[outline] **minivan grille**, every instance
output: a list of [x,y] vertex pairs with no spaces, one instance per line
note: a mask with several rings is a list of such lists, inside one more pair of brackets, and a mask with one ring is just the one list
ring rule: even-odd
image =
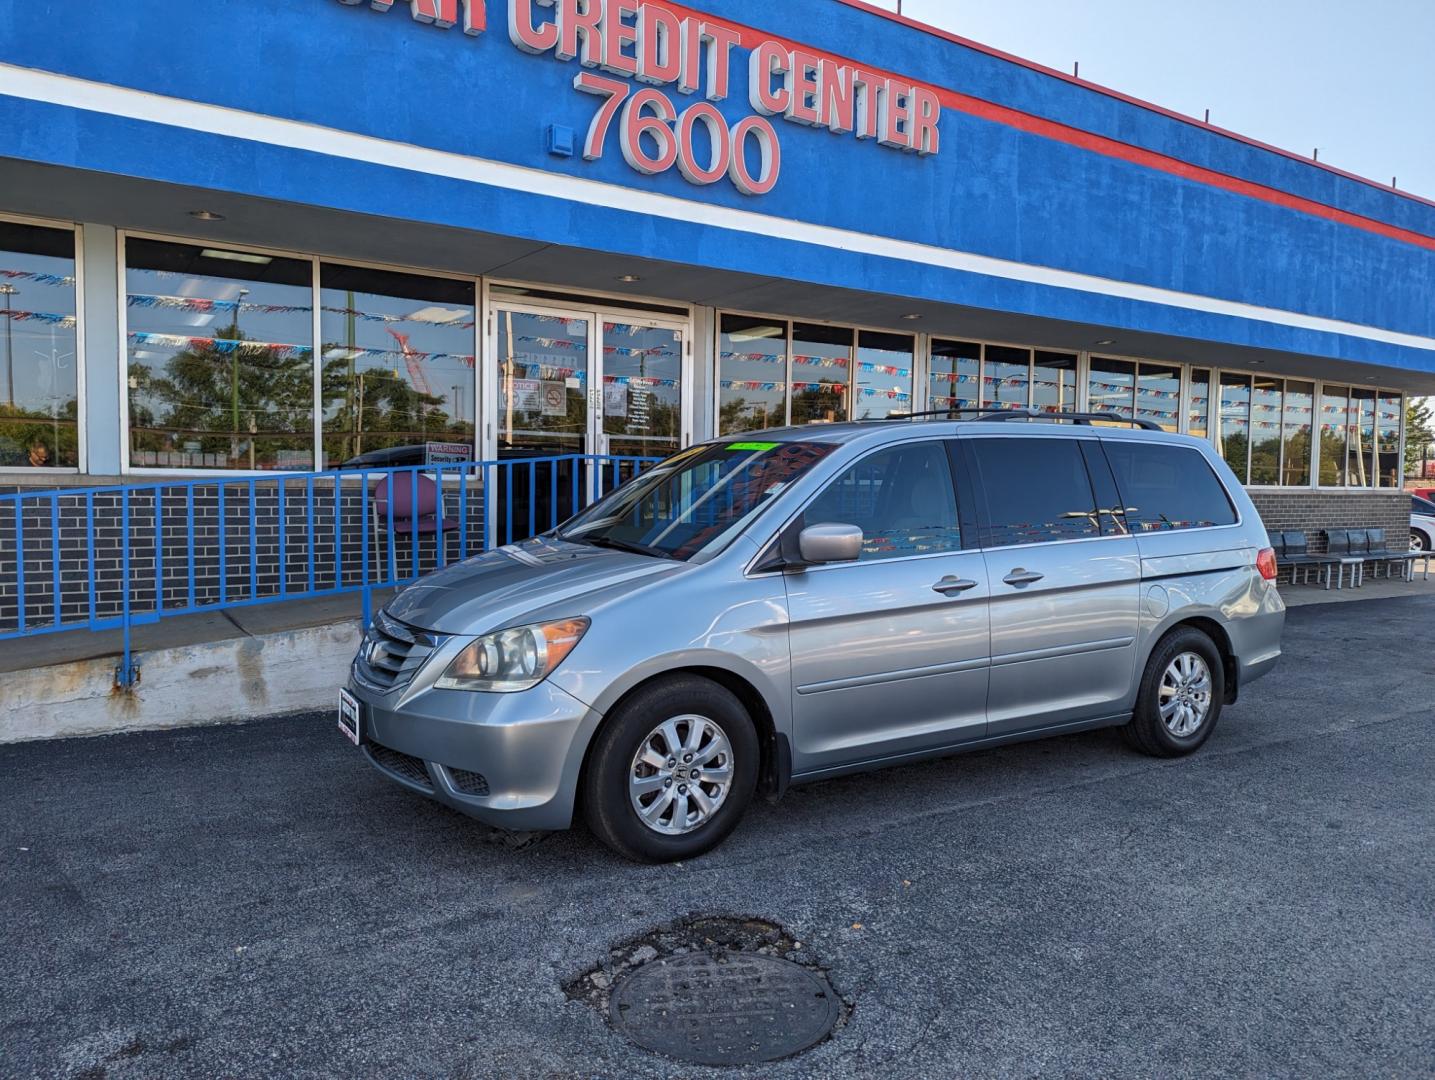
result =
[[364,682],[384,690],[399,688],[410,682],[418,670],[433,652],[438,642],[433,635],[409,627],[380,612],[365,635],[356,660],[358,673]]
[[372,759],[385,771],[398,777],[420,785],[432,791],[432,781],[424,762],[420,759],[374,742],[369,742],[367,746]]

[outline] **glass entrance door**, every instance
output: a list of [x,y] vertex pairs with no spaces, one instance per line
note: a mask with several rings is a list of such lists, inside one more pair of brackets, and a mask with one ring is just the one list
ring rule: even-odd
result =
[[[588,389],[590,371],[594,363],[595,319],[587,314],[505,307],[494,310],[492,348],[488,364],[495,433],[493,455],[501,464],[497,467],[497,500],[490,503],[490,525],[495,545],[507,543],[550,529],[577,511],[589,480],[582,461],[568,456],[589,454],[593,445]],[[557,460],[511,465],[501,463],[520,459],[553,458]]]
[[682,446],[689,430],[687,385],[687,324],[669,319],[649,319],[635,313],[536,307],[499,303],[491,309],[490,349],[485,374],[490,389],[486,395],[493,434],[485,456],[503,462],[517,459],[587,457],[589,461],[567,460],[498,467],[499,498],[493,523],[495,541],[501,545],[545,530],[570,517],[585,502],[604,493],[637,472],[638,462],[614,459],[667,456]]
[[[597,417],[596,443],[599,453],[615,458],[665,457],[681,448],[685,427],[684,410],[685,329],[662,321],[633,319],[609,314],[602,319],[601,372],[602,401]],[[637,471],[639,463],[621,460],[609,462],[599,478],[600,492],[611,488],[616,480],[625,480]]]

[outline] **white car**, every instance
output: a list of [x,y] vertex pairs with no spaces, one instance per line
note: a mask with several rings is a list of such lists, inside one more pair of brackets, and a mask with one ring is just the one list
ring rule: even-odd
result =
[[1415,551],[1430,552],[1435,551],[1435,502],[1412,495],[1412,503],[1410,525],[1410,550]]

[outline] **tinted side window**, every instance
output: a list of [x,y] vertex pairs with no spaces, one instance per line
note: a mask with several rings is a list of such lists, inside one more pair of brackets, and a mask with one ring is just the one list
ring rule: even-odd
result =
[[967,441],[976,461],[988,513],[981,541],[988,547],[1040,543],[1100,535],[1100,517],[1078,439],[1064,438],[993,438]]
[[1427,516],[1435,516],[1435,502],[1412,496],[1412,513]]
[[804,514],[806,524],[835,523],[858,525],[864,532],[864,542],[859,562],[957,550],[962,547],[950,467],[944,444],[934,441],[894,447],[864,457],[839,476],[809,506]]
[[1126,519],[1132,531],[1155,531],[1235,524],[1235,510],[1217,476],[1200,452],[1190,448],[1152,443],[1111,440],[1103,443],[1126,509]]

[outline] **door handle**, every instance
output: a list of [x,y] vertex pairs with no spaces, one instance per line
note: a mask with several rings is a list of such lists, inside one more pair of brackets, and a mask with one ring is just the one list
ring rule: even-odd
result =
[[932,586],[933,591],[949,596],[962,593],[977,586],[978,582],[968,579],[961,579],[948,574]]
[[1014,569],[1002,579],[1007,584],[1019,587],[1027,585],[1043,579],[1044,574],[1033,571],[1029,571],[1019,567]]

